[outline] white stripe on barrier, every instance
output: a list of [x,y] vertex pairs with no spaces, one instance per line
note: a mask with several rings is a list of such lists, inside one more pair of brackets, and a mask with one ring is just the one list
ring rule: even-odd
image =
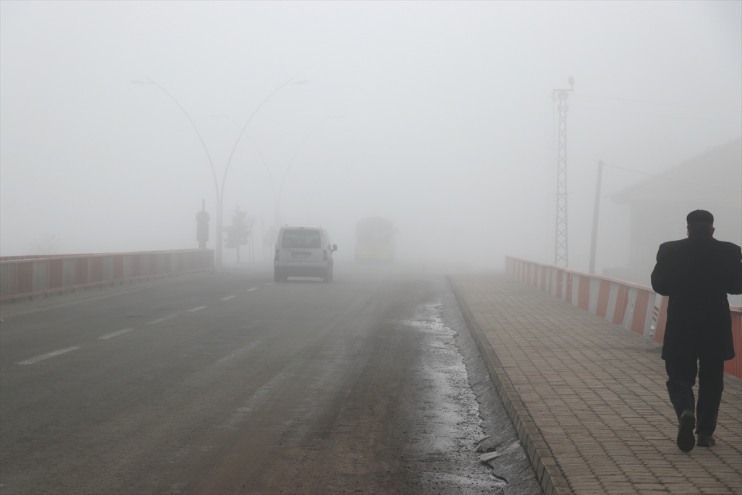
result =
[[644,314],[643,329],[642,335],[650,339],[654,333],[653,320],[654,322],[653,314],[655,306],[654,305],[654,300],[653,293],[644,293],[643,296],[646,300],[646,310]]
[[618,285],[614,284],[611,284],[611,288],[608,292],[608,306],[605,311],[605,316],[606,320],[612,321],[616,314],[616,301],[618,301]]
[[637,294],[635,288],[629,288],[628,293],[628,302],[626,310],[623,317],[622,326],[627,329],[631,329],[631,325],[633,318],[636,301]]

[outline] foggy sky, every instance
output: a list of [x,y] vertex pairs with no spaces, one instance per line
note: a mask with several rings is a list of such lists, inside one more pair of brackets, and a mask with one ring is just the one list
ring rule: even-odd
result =
[[[604,229],[602,265],[621,262],[626,252],[626,207],[610,203],[609,196],[625,187],[742,135],[742,2],[236,2],[22,2],[0,1],[0,256],[10,256],[47,248],[59,253],[106,252],[195,248],[195,215],[204,200],[213,221],[209,247],[213,247],[216,200],[215,184],[205,151],[187,118],[169,97],[153,85],[132,84],[132,80],[154,79],[188,112],[208,149],[219,182],[236,141],[224,191],[225,226],[237,206],[254,218],[257,238],[276,223],[324,225],[340,246],[339,256],[351,256],[354,222],[364,216],[388,216],[398,225],[401,255],[430,260],[449,259],[496,268],[507,254],[544,262],[552,262],[556,187],[556,116],[551,90],[567,87],[570,75],[576,80],[568,111],[569,248],[572,264],[584,267],[587,261],[598,159],[625,169],[606,169],[603,186]],[[239,132],[258,106],[241,140]]]

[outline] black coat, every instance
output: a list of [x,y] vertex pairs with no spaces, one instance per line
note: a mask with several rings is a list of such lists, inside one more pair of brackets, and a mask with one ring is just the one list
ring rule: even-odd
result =
[[662,354],[662,359],[679,359],[700,356],[716,359],[730,360],[735,356],[732,337],[731,319],[727,294],[742,294],[742,253],[740,247],[732,243],[719,241],[706,234],[696,234],[685,239],[663,243],[659,247],[656,265],[651,275],[652,288],[658,293],[669,297],[666,326]]

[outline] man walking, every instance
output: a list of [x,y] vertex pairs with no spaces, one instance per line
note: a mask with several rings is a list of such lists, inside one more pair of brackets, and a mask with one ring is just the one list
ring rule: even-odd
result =
[[[658,293],[669,297],[666,326],[662,353],[668,377],[666,384],[670,399],[678,418],[677,446],[684,452],[690,452],[696,444],[709,448],[715,444],[714,434],[724,383],[724,361],[735,357],[732,336],[731,319],[727,294],[742,294],[742,252],[740,246],[714,239],[713,215],[709,211],[695,210],[687,215],[687,239],[661,243],[657,255],[657,263],[651,275],[652,288]],[[698,400],[696,404],[693,389],[698,374]]]

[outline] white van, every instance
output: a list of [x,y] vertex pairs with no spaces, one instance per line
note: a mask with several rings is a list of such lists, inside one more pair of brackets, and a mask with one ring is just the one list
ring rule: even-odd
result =
[[286,281],[288,277],[321,277],[326,283],[333,280],[333,258],[332,253],[337,250],[337,245],[331,244],[328,234],[324,229],[317,227],[294,227],[286,226],[280,228],[276,242],[274,264],[274,281],[279,282]]

